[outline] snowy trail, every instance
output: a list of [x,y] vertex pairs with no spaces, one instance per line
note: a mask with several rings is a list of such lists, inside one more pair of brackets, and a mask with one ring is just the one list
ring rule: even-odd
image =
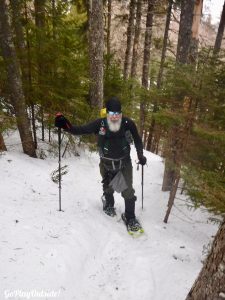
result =
[[[98,158],[97,154],[82,153],[81,157],[65,158],[62,163],[69,165],[69,173],[63,177],[62,204],[63,212],[58,211],[58,194],[57,185],[51,181],[50,174],[57,166],[57,159],[38,160],[30,158],[17,151],[11,151],[0,157],[1,194],[0,211],[0,299],[6,299],[6,291],[22,290],[27,291],[34,289],[38,291],[58,291],[58,300],[103,300],[107,299],[146,300],[183,300],[201,267],[202,253],[203,246],[208,244],[212,235],[217,231],[217,226],[207,223],[207,214],[200,210],[190,211],[184,205],[185,196],[178,195],[181,200],[176,200],[168,225],[163,223],[168,197],[168,193],[161,192],[161,184],[163,172],[163,164],[160,157],[146,152],[149,167],[145,168],[144,211],[141,211],[141,187],[140,180],[141,172],[134,167],[134,184],[138,198],[136,213],[144,227],[146,234],[139,238],[135,239],[128,235],[122,221],[116,218],[112,219],[102,213],[101,194],[101,180],[98,168]],[[116,194],[116,204],[118,216],[123,211],[124,203],[120,195]],[[136,157],[132,149],[133,163]],[[53,299],[51,298],[36,298],[31,299]]]

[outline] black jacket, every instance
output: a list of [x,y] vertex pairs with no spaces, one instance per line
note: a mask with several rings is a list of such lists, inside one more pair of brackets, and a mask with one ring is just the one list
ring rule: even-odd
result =
[[[106,118],[101,118],[87,124],[80,126],[72,126],[69,132],[75,135],[94,134],[98,136],[98,144],[100,148],[100,155],[110,158],[117,159],[122,157],[126,154],[130,154],[130,147],[128,139],[128,133],[130,132],[134,142],[137,152],[138,156],[143,154],[143,146],[142,141],[138,133],[137,128],[134,122],[130,119],[126,117],[122,117],[121,127],[118,132],[111,132],[107,126],[107,122]],[[107,142],[107,151],[104,150],[104,147]]]

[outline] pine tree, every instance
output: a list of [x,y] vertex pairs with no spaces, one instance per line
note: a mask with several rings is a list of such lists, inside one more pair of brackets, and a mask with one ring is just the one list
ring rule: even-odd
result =
[[7,71],[8,83],[10,94],[11,102],[15,112],[16,118],[21,140],[24,153],[29,155],[33,157],[36,157],[35,149],[33,141],[28,117],[26,109],[24,93],[23,93],[21,76],[20,72],[20,68],[16,54],[14,45],[12,37],[12,31],[10,27],[8,15],[8,10],[7,5],[5,0],[0,0],[0,44],[2,52],[3,57],[5,62],[5,66]]
[[[195,1],[193,0],[190,1],[186,0],[181,1],[181,10],[180,23],[178,39],[176,60],[178,64],[186,64],[190,62],[190,51],[192,36],[193,13],[194,9],[194,5]],[[171,191],[173,184],[174,184],[176,171],[175,172],[176,164],[176,156],[178,155],[176,147],[176,141],[177,137],[176,134],[177,130],[176,125],[171,130],[169,134],[171,135],[167,144],[168,149],[167,154],[167,160],[170,160],[165,163],[165,168],[163,180],[162,191]]]

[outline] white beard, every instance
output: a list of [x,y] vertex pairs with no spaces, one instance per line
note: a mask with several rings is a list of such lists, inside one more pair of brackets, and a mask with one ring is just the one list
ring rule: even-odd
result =
[[113,122],[113,120],[112,122],[108,116],[107,117],[107,121],[109,128],[110,131],[115,132],[119,131],[121,126],[122,118],[118,119],[118,120]]

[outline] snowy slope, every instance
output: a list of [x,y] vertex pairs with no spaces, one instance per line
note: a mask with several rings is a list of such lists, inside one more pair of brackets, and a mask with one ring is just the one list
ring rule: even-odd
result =
[[[145,170],[144,211],[141,210],[141,172],[134,167],[134,184],[138,198],[136,213],[142,223],[146,233],[141,238],[135,239],[128,235],[121,220],[111,218],[102,213],[101,196],[101,180],[98,168],[99,160],[97,154],[82,152],[80,157],[70,157],[62,161],[69,166],[69,173],[63,177],[62,204],[63,212],[58,212],[58,186],[52,182],[50,174],[57,166],[57,159],[33,159],[10,147],[9,152],[0,157],[0,221],[0,299],[28,299],[29,291],[37,294],[29,299],[96,300],[166,300],[183,300],[201,268],[203,255],[203,246],[208,244],[218,227],[207,222],[208,214],[199,210],[189,211],[184,204],[184,196],[179,195],[167,225],[162,222],[167,208],[168,193],[161,192],[163,165],[161,158],[147,152],[148,166]],[[123,199],[116,193],[116,206],[119,216],[123,209]],[[42,297],[36,293],[44,292],[56,292],[55,297],[48,296]],[[134,149],[132,149],[133,163],[136,158]]]

